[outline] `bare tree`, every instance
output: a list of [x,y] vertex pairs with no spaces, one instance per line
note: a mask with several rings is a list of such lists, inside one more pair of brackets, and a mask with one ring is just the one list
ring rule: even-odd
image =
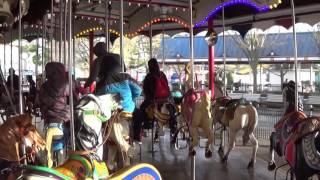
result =
[[258,66],[261,56],[265,49],[269,47],[274,45],[274,42],[266,41],[267,37],[269,34],[262,32],[260,32],[256,29],[252,29],[252,30],[248,32],[244,38],[242,38],[239,34],[235,35],[232,35],[232,37],[235,41],[239,48],[241,49],[248,59],[248,62],[251,68],[253,76],[253,89],[254,93],[257,92],[257,78]]
[[281,87],[283,86],[284,80],[284,76],[286,75],[290,68],[290,64],[280,64],[280,68],[277,64],[276,67],[275,66],[274,70],[279,70],[279,74],[277,73],[272,73],[280,77]]
[[182,78],[185,72],[184,68],[185,70],[185,64],[181,64],[179,65],[178,63],[177,65],[173,65],[174,72],[177,74],[178,74],[179,79],[179,83],[180,87],[182,83]]

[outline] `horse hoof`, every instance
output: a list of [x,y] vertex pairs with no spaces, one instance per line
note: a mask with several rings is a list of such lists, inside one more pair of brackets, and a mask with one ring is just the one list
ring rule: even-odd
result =
[[254,162],[255,161],[251,160],[248,165],[247,168],[248,169],[252,169],[254,166]]
[[195,156],[196,155],[196,151],[193,149],[189,151],[189,155],[191,156]]
[[222,147],[220,147],[218,151],[218,152],[221,158],[222,156],[223,158],[224,152],[224,151]]
[[268,170],[271,171],[275,170],[276,166],[275,162],[271,161],[273,162],[269,162],[268,166]]
[[227,157],[223,157],[225,158],[222,158],[221,162],[224,164],[228,164],[227,163],[228,158]]
[[207,158],[211,158],[213,153],[212,152],[210,149],[207,149],[205,153],[205,157]]

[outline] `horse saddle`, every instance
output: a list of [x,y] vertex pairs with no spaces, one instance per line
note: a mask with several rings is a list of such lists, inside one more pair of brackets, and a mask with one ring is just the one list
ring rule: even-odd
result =
[[220,106],[220,110],[224,111],[224,113],[226,120],[230,121],[234,119],[234,113],[237,107],[241,105],[247,105],[248,103],[245,99],[241,98],[242,99],[229,99],[225,98],[222,102],[222,106]]

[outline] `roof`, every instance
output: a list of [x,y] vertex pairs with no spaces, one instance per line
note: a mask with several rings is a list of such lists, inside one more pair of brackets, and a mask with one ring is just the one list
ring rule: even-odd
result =
[[[273,42],[273,46],[267,45],[266,46],[262,53],[261,56],[263,58],[271,57],[270,53],[273,52],[275,57],[292,57],[294,52],[293,51],[293,37],[291,33],[282,33],[278,34],[268,34],[266,38],[266,42]],[[189,51],[189,37],[177,37],[173,38],[164,38],[165,56],[166,59],[177,59],[177,55],[179,54],[181,59],[186,59],[190,58]],[[304,33],[297,33],[298,57],[318,57],[320,54],[320,50],[317,45],[314,34],[311,32]],[[226,54],[227,58],[246,58],[245,54],[242,51],[238,46],[233,37],[232,38],[229,34],[226,38]],[[194,59],[208,59],[208,46],[204,38],[205,37],[194,37]],[[217,43],[215,46],[215,58],[222,58],[223,48],[223,41],[222,36],[219,36]],[[159,58],[162,57],[162,42],[158,55]]]

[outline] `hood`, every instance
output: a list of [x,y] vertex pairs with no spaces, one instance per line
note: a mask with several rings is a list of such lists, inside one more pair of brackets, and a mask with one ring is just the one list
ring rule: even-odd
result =
[[100,42],[96,44],[93,50],[94,54],[98,57],[100,57],[106,54],[107,52],[106,44],[104,42]]
[[62,63],[56,62],[50,62],[46,64],[45,68],[46,78],[52,88],[54,88],[53,91],[57,91],[55,92],[58,93],[62,90],[60,89],[64,87],[68,84],[68,79],[66,74],[65,67]]
[[155,58],[151,58],[148,62],[148,64],[149,72],[153,74],[160,74],[160,70],[157,60]]

